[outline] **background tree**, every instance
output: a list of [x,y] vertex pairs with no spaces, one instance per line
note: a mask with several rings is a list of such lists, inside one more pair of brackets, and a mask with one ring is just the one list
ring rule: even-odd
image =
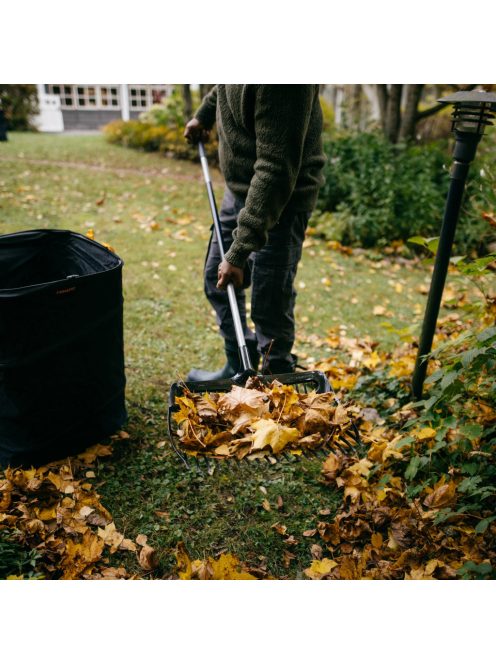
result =
[[[424,84],[377,84],[376,89],[379,106],[381,126],[385,136],[391,143],[415,141],[417,124],[422,120],[438,113],[445,107],[441,104],[435,103],[420,111],[419,106],[426,87]],[[474,84],[462,85],[434,86],[436,97],[442,96],[446,93],[461,90],[469,90],[475,88]]]
[[25,131],[35,129],[31,122],[32,118],[38,111],[38,99],[36,86],[31,84],[17,85],[0,84],[0,106],[3,110],[4,115],[7,122],[7,129]]
[[193,106],[191,90],[190,84],[182,84],[181,87],[183,103],[184,114],[184,118],[185,122],[189,121],[193,114]]

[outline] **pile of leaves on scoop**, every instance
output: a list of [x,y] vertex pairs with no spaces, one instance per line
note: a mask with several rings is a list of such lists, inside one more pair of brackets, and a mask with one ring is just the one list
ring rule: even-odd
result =
[[217,457],[230,457],[255,459],[266,456],[273,460],[273,456],[285,451],[295,454],[301,454],[302,450],[337,445],[353,424],[355,407],[351,405],[345,406],[337,402],[334,393],[318,393],[300,394],[292,385],[284,385],[275,380],[267,386],[257,378],[251,378],[245,387],[233,386],[229,392],[223,394],[217,393],[195,394],[186,389],[183,396],[176,397],[177,410],[172,417],[179,426],[178,436],[184,450],[190,454]]
[[[150,571],[156,564],[155,551],[147,544],[145,535],[138,535],[135,541],[125,538],[116,528],[111,515],[100,502],[100,498],[92,483],[95,473],[92,467],[97,458],[110,455],[113,449],[108,445],[95,445],[78,456],[37,468],[25,469],[6,469],[0,481],[0,547],[10,552],[13,559],[15,552],[19,561],[23,551],[31,551],[27,566],[19,563],[19,569],[11,569],[6,578],[89,579],[113,579],[130,578],[124,566],[114,567],[110,565],[109,555],[119,551],[133,552],[143,570]],[[121,437],[127,435],[121,431]]]

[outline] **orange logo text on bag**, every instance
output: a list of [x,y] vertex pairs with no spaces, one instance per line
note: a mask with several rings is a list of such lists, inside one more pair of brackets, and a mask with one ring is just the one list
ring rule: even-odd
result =
[[65,295],[75,291],[76,289],[76,287],[72,287],[68,288],[62,289],[56,291],[56,296]]

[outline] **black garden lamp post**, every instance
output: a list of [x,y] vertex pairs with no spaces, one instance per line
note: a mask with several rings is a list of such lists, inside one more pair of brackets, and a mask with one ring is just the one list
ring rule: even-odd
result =
[[443,219],[430,289],[426,306],[416,362],[412,380],[412,387],[415,398],[421,399],[428,361],[425,356],[430,353],[450,259],[454,236],[470,164],[474,159],[478,144],[483,134],[486,125],[491,125],[496,109],[496,94],[479,90],[458,92],[438,101],[444,104],[453,104],[452,125],[455,136],[455,144],[453,154],[453,163],[450,175],[450,184],[445,206]]

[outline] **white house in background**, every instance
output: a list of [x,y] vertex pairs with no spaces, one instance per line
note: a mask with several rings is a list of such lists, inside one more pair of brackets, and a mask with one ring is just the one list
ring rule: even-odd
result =
[[37,84],[40,112],[35,121],[40,131],[52,132],[97,130],[114,119],[133,119],[172,92],[172,84],[60,84]]

